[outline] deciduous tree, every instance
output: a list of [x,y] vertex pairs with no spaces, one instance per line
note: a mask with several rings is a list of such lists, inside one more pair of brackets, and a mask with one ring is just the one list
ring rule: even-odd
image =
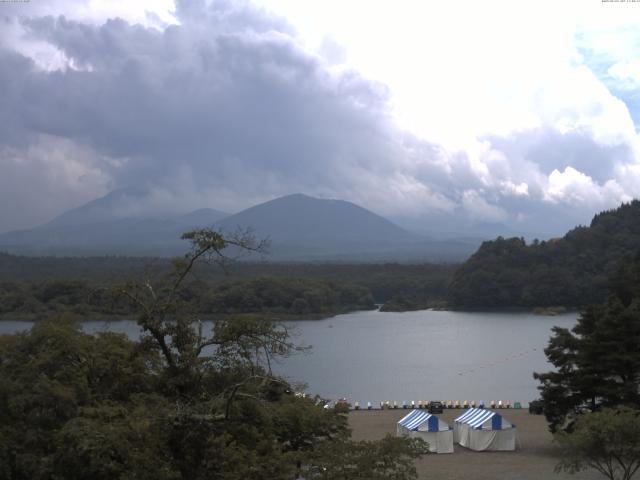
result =
[[636,473],[640,467],[640,411],[623,407],[614,409],[606,408],[599,412],[589,413],[578,418],[572,433],[563,432],[555,435],[563,449],[562,460],[555,470],[574,473],[591,468],[596,470],[611,480],[630,480]]
[[424,451],[417,442],[402,438],[373,442],[351,442],[345,412],[338,409],[325,409],[309,399],[295,395],[289,383],[271,372],[271,359],[297,351],[285,326],[246,316],[215,321],[209,331],[184,299],[182,286],[198,262],[208,260],[224,267],[228,261],[227,248],[261,249],[250,237],[225,237],[211,230],[200,230],[183,235],[193,246],[166,281],[156,278],[121,286],[118,291],[137,307],[143,337],[135,342],[113,332],[88,336],[73,319],[57,318],[37,323],[30,332],[0,336],[0,479],[23,480],[94,479],[224,480],[290,480],[303,474],[316,479],[319,466],[336,465],[336,476],[326,478],[364,478],[362,472],[371,472],[370,478],[415,479],[413,459]]

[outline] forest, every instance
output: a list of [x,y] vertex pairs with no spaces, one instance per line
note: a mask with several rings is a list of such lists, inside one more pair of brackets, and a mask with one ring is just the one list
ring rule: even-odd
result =
[[[263,479],[416,479],[415,459],[428,452],[422,441],[390,436],[378,441],[353,441],[346,423],[347,404],[325,409],[323,398],[306,396],[270,370],[272,361],[306,350],[292,342],[284,319],[324,317],[345,311],[375,308],[375,303],[384,303],[383,309],[524,307],[560,305],[579,306],[583,311],[574,330],[556,328],[545,351],[555,371],[537,373],[546,416],[564,451],[559,467],[572,471],[590,466],[586,430],[606,433],[597,414],[636,418],[640,364],[637,359],[640,258],[637,253],[639,203],[635,202],[596,216],[589,227],[579,227],[558,240],[528,244],[521,238],[487,241],[465,265],[234,263],[223,254],[229,245],[250,249],[253,238],[229,239],[210,229],[185,233],[191,248],[185,256],[173,260],[137,258],[36,258],[0,255],[0,316],[38,321],[30,331],[0,338],[0,479]],[[80,321],[100,315],[134,318],[144,332],[138,341],[107,332],[90,335],[82,332]],[[197,319],[212,318],[214,331],[206,335]]]
[[[242,313],[267,315],[275,319],[325,317],[350,311],[372,309],[379,303],[384,311],[418,310],[427,308],[480,309],[563,307],[576,309],[606,300],[608,282],[625,256],[634,254],[640,245],[640,202],[634,201],[615,209],[597,214],[589,226],[576,227],[561,238],[528,243],[522,238],[501,238],[485,242],[464,264],[339,263],[235,262],[231,268],[216,268],[206,264],[196,265],[182,292],[191,308],[204,318]],[[113,293],[117,286],[132,279],[139,281],[167,274],[173,267],[172,261],[165,258],[138,257],[28,257],[0,253],[0,319],[34,319],[65,312],[94,317],[131,317],[136,308]]]
[[519,307],[528,308],[558,306],[577,308],[593,303],[600,303],[606,299],[608,283],[626,256],[635,254],[640,246],[640,201],[635,200],[613,210],[605,211],[595,215],[589,226],[580,226],[570,231],[562,238],[526,243],[523,238],[499,238],[493,241],[484,242],[476,253],[456,271],[448,290],[448,304],[454,308],[484,308]]
[[136,320],[144,333],[138,342],[129,340],[124,335],[105,332],[93,336],[82,332],[77,317],[69,313],[38,321],[29,332],[0,336],[0,480],[86,479],[99,480],[123,479],[188,480],[221,479],[232,480],[293,479],[381,479],[412,480],[417,476],[413,460],[427,452],[427,445],[420,439],[388,436],[380,441],[351,441],[346,416],[347,404],[325,409],[321,398],[305,396],[271,371],[271,361],[302,350],[290,340],[286,326],[265,320],[242,317],[215,320],[213,331],[206,335],[198,325],[184,289],[197,264],[207,259],[221,267],[222,253],[230,241],[212,231],[203,230],[187,234],[193,249],[169,272],[141,283],[134,281],[119,285],[117,292],[134,306]]
[[[204,317],[241,313],[259,313],[282,319],[292,316],[299,318],[313,318],[351,311],[375,308],[375,304],[385,304],[384,308],[390,310],[412,310],[442,305],[446,298],[448,285],[456,265],[422,264],[310,264],[262,262],[258,263],[238,262],[223,270],[209,265],[195,265],[193,276],[186,283],[182,293],[196,311]],[[141,281],[171,272],[172,264],[168,259],[136,257],[29,257],[0,254],[0,318],[29,319],[69,311],[77,314],[98,317],[116,317],[131,316],[134,307],[113,293],[116,286],[133,278]]]

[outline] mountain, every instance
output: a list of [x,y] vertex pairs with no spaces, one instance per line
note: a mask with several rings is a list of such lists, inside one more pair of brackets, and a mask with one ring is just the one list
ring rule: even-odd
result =
[[210,208],[203,208],[184,214],[173,217],[172,220],[184,227],[191,228],[210,226],[212,226],[224,218],[229,216],[229,214]]
[[10,232],[0,235],[0,250],[15,253],[37,255],[102,255],[106,254],[129,255],[174,255],[184,251],[187,244],[179,239],[183,232],[193,228],[210,226],[228,215],[223,212],[207,208],[183,214],[164,213],[156,211],[151,214],[145,204],[149,202],[149,191],[143,188],[127,188],[117,190],[64,213],[47,223],[32,229]]
[[420,236],[406,231],[388,220],[368,210],[347,201],[315,198],[300,194],[292,194],[257,205],[230,216],[216,224],[227,231],[242,227],[251,227],[259,237],[270,237],[273,242],[299,246],[322,247],[330,245],[394,245],[421,240]]
[[315,198],[301,194],[292,194],[257,205],[230,216],[217,223],[216,227],[226,232],[232,232],[238,229],[250,228],[258,238],[268,238],[270,242],[270,259],[304,261],[308,260],[331,261],[381,261],[385,260],[406,261],[433,259],[444,260],[465,258],[472,250],[467,243],[442,245],[433,243],[427,238],[403,229],[385,218],[353,203],[341,200]]
[[149,195],[149,190],[143,187],[128,187],[115,190],[102,197],[91,201],[83,205],[65,212],[44,225],[47,227],[60,227],[79,226],[99,223],[103,223],[115,220],[140,217],[140,213],[136,211],[138,205],[142,203]]
[[522,238],[498,239],[484,243],[456,272],[449,289],[450,303],[459,308],[533,307],[563,306],[568,307],[581,307],[589,303],[599,303],[606,299],[609,278],[615,274],[627,257],[631,258],[640,251],[640,201],[634,200],[613,210],[605,211],[595,215],[589,226],[576,227],[561,238],[527,244]]
[[0,249],[12,253],[44,255],[101,255],[106,254],[168,256],[182,254],[187,246],[179,237],[184,231],[198,227],[212,226],[226,233],[232,233],[239,229],[252,229],[256,237],[270,239],[270,259],[293,261],[458,261],[467,257],[480,243],[476,240],[434,240],[408,231],[379,215],[347,201],[315,198],[300,194],[284,196],[252,207],[230,216],[216,210],[206,208],[179,215],[148,214],[149,192],[144,189],[131,188],[118,190],[65,213],[48,223],[32,229],[0,234]]
[[414,262],[429,261],[459,261],[468,257],[481,242],[477,240],[435,240],[404,229],[383,217],[353,203],[341,200],[315,198],[300,194],[292,194],[260,204],[228,217],[215,225],[222,230],[228,232],[241,228],[251,228],[258,237],[271,239],[270,258],[275,260],[302,261],[312,260],[349,262],[386,261]]

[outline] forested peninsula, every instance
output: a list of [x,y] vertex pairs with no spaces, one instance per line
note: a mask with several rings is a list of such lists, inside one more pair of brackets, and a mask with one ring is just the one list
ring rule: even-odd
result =
[[596,214],[589,226],[580,226],[568,232],[564,237],[545,241],[534,241],[528,245],[523,238],[499,238],[493,241],[484,242],[476,253],[455,272],[448,291],[449,306],[458,309],[472,308],[487,309],[506,307],[518,307],[529,308],[559,306],[577,308],[594,303],[601,303],[606,299],[609,280],[625,260],[636,253],[640,247],[640,201],[634,200],[615,209]]

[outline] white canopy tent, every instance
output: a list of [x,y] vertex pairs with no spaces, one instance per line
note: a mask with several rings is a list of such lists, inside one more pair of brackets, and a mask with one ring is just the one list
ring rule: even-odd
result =
[[413,410],[400,420],[397,425],[397,436],[406,435],[415,438],[421,438],[428,443],[430,452],[439,453],[453,453],[453,430],[448,424],[438,418],[438,417],[423,410]]
[[453,423],[454,433],[454,442],[459,444],[460,432],[460,428],[465,419],[475,414],[485,410],[478,408],[473,408],[464,411],[461,415],[454,419],[454,425]]
[[454,420],[454,438],[457,443],[464,447],[477,451],[512,451],[516,449],[517,433],[515,426],[508,422],[499,414],[493,410],[477,409],[470,409]]

